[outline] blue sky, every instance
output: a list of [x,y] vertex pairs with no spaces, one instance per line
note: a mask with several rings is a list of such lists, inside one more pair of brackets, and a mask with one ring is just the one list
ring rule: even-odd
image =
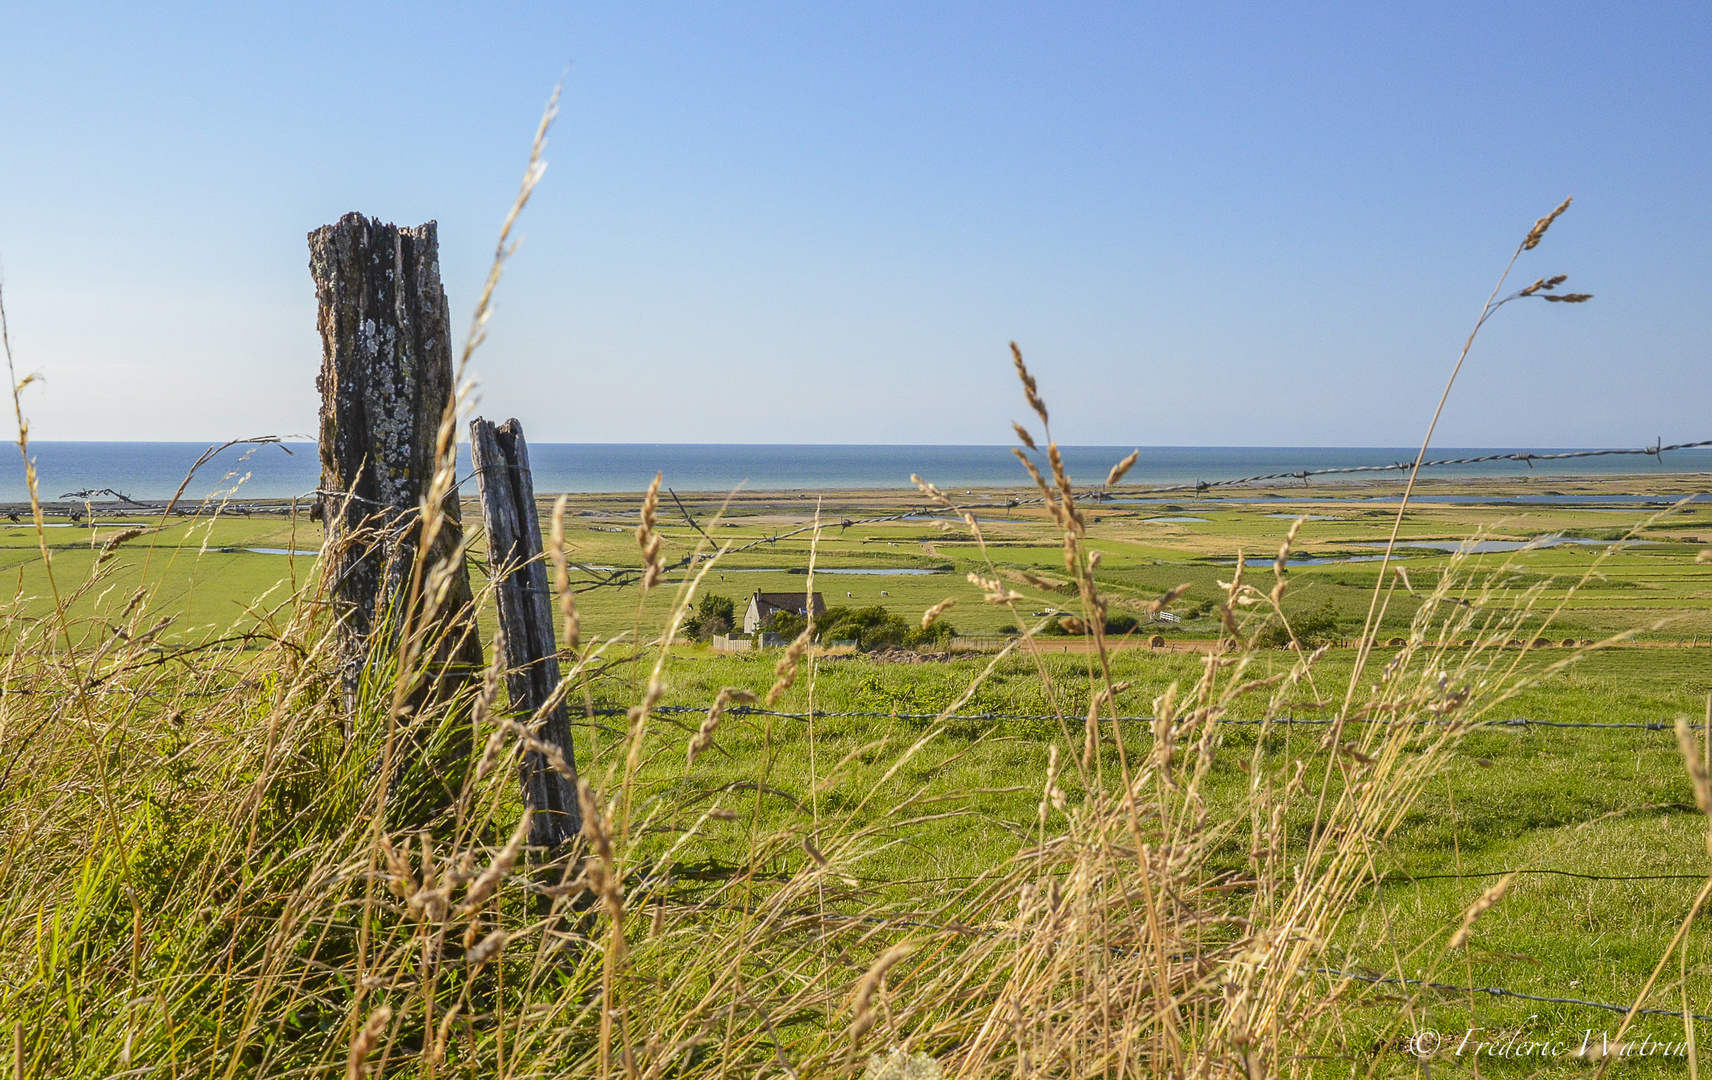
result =
[[538,4],[44,5],[0,0],[0,266],[19,368],[46,376],[25,398],[36,439],[199,439],[314,432],[319,351],[304,234],[352,209],[405,224],[437,218],[454,319],[466,321],[547,92],[566,71],[563,110],[478,369],[484,413],[518,416],[536,441],[1002,442],[1021,411],[1005,343],[1019,340],[1040,378],[1061,442],[1115,444],[1399,445],[1418,440],[1466,330],[1512,248],[1534,219],[1571,193],[1576,206],[1519,266],[1517,284],[1558,271],[1598,297],[1587,306],[1514,305],[1487,329],[1440,428],[1441,445],[1622,445],[1711,437],[1712,9],[1703,4],[1590,5]]

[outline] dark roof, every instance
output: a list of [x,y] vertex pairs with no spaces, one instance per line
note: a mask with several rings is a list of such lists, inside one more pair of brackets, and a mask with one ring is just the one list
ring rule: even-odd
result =
[[[804,592],[766,592],[756,591],[751,598],[759,607],[779,609],[797,612],[804,610]],[[813,597],[814,608],[818,612],[824,611],[826,606],[821,592],[814,592]]]

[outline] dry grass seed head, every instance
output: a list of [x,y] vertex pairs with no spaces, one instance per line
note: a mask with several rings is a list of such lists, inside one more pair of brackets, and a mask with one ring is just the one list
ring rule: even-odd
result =
[[1392,570],[1403,585],[1406,591],[1412,596],[1418,596],[1412,585],[1407,573],[1406,568],[1400,565],[1393,565]]
[[479,942],[466,954],[466,962],[472,968],[479,968],[486,965],[502,951],[512,936],[509,932],[502,930],[494,930]]
[[1049,512],[1062,524],[1062,520],[1055,495],[1038,469],[1023,451],[1016,448],[1012,448],[1015,455],[1024,467],[1041,493],[1043,503]]
[[814,837],[803,837],[803,851],[808,852],[808,857],[814,861],[816,866],[821,869],[826,869],[833,865],[816,845]]
[[1110,487],[1116,486],[1137,462],[1139,458],[1139,449],[1135,449],[1127,456],[1113,466],[1108,475],[1105,486]]
[[1150,617],[1157,614],[1185,594],[1191,588],[1191,584],[1185,583],[1171,589],[1156,600],[1150,603],[1147,610]]
[[1469,938],[1473,924],[1505,895],[1515,875],[1509,874],[1502,878],[1484,893],[1464,912],[1461,925],[1447,944],[1447,950],[1454,950],[1466,944]]
[[665,687],[660,671],[656,668],[651,674],[643,693],[641,702],[627,710],[627,717],[630,723],[630,739],[639,741],[642,737],[644,725],[663,695]]
[[[985,603],[1002,604],[1023,600],[1023,596],[1010,589],[1001,582],[994,579],[987,579],[974,572],[970,572],[965,576],[971,584],[983,591]],[[947,601],[933,609],[937,618],[937,612],[951,605],[955,601]],[[924,628],[929,623],[924,615]]]
[[1246,567],[1245,555],[1239,550],[1237,554],[1235,570],[1231,582],[1217,581],[1218,585],[1227,591],[1227,599],[1234,600],[1237,594],[1243,587],[1243,579]]
[[1108,687],[1100,687],[1091,694],[1085,721],[1085,738],[1083,754],[1084,767],[1091,767],[1094,753],[1100,740],[1099,729],[1101,709],[1109,702],[1114,702],[1116,695],[1128,689],[1131,684],[1127,681],[1120,681]]
[[1542,278],[1521,290],[1518,295],[1524,297],[1531,296],[1542,291],[1550,291],[1567,280],[1567,275],[1560,274],[1549,278]]
[[1061,453],[1056,443],[1048,443],[1048,457],[1054,478],[1061,495],[1061,511],[1060,520],[1061,526],[1067,530],[1074,530],[1079,534],[1083,531],[1084,523],[1080,512],[1075,508],[1073,487],[1064,465]]
[[116,533],[105,542],[96,560],[96,565],[100,565],[113,557],[118,547],[127,542],[145,534],[148,530],[143,527],[131,527]]
[[1037,446],[1030,433],[1019,423],[1013,421],[1012,426],[1020,441],[1030,450],[1038,450]]
[[586,780],[578,780],[578,797],[583,819],[583,832],[596,858],[585,866],[585,875],[590,890],[600,897],[610,916],[615,920],[621,919],[623,912],[622,887],[614,872],[614,855],[610,833],[603,812]]
[[579,647],[580,621],[574,595],[570,586],[568,559],[564,537],[564,520],[568,499],[568,495],[562,494],[556,499],[551,520],[550,539],[550,556],[555,570],[555,586],[558,593],[564,627],[565,648],[574,654]]
[[431,830],[423,829],[418,835],[422,871],[421,884],[425,887],[432,888],[439,884],[439,870],[437,857],[435,853]]
[[1368,754],[1362,752],[1354,742],[1344,742],[1337,745],[1338,753],[1349,758],[1362,766],[1370,766],[1374,764],[1376,759]]
[[758,700],[753,692],[739,688],[727,687],[719,691],[712,706],[688,746],[688,764],[693,764],[697,757],[712,746],[714,736],[725,710],[730,703],[751,704]]
[[393,1014],[390,1006],[383,1005],[372,1011],[352,1042],[347,1060],[346,1080],[361,1080],[368,1075],[367,1059],[384,1032]]
[[1222,603],[1218,608],[1220,616],[1222,629],[1230,638],[1239,641],[1241,640],[1241,632],[1235,620],[1231,605]]
[[1678,745],[1693,786],[1697,808],[1704,814],[1712,818],[1712,775],[1708,774],[1704,759],[1688,720],[1680,714],[1675,721],[1675,734]]
[[1010,345],[1016,370],[1024,388],[1026,401],[1039,417],[1044,425],[1050,425],[1046,407],[1039,396],[1035,379],[1028,371],[1019,347],[1013,340]]
[[921,626],[923,630],[927,629],[946,611],[955,606],[957,602],[955,598],[947,598],[925,610],[921,620]]
[[407,900],[419,889],[419,884],[407,860],[392,844],[389,837],[382,835],[379,842],[382,854],[387,866],[386,884],[390,892],[400,900]]
[[1548,215],[1537,220],[1535,224],[1526,237],[1522,246],[1522,250],[1533,250],[1539,243],[1553,222],[1567,210],[1572,201],[1572,197],[1566,197],[1561,204]]
[[1272,600],[1275,605],[1280,601],[1287,587],[1286,569],[1289,557],[1298,532],[1306,519],[1299,517],[1293,521],[1279,550],[1274,566],[1276,582],[1272,594]]
[[1029,584],[1041,589],[1050,591],[1056,589],[1059,583],[1050,581],[1028,571],[1018,571],[1021,578]]
[[893,946],[885,951],[860,980],[855,993],[850,1038],[852,1049],[872,1026],[874,1017],[874,1000],[889,970],[913,951],[913,945],[906,943]]
[[1050,745],[1046,780],[1043,792],[1043,797],[1038,809],[1040,822],[1043,828],[1051,809],[1064,810],[1067,803],[1064,793],[1057,784],[1061,766],[1059,747],[1055,743]]
[[769,707],[776,703],[779,697],[794,684],[798,666],[802,657],[806,653],[812,642],[813,626],[811,621],[792,642],[775,668],[776,680],[766,695],[766,703]]
[[663,474],[658,472],[647,489],[640,513],[640,521],[637,531],[637,539],[645,564],[641,585],[642,591],[647,592],[656,584],[663,573],[663,563],[660,555],[661,539],[657,531],[657,516],[658,494]]
[[911,473],[910,480],[922,494],[933,501],[949,506],[951,502],[936,485],[921,479],[917,474]]
[[509,874],[526,843],[529,833],[532,815],[531,809],[525,808],[511,837],[487,868],[470,885],[461,911],[466,917],[480,909],[493,895]]

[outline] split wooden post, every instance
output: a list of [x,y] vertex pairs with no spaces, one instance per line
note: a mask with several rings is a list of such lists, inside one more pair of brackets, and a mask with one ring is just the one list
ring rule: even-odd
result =
[[530,845],[557,851],[581,830],[574,752],[567,711],[559,690],[560,678],[554,620],[526,442],[519,422],[513,418],[498,426],[478,416],[470,425],[472,460],[477,479],[489,554],[489,573],[495,589],[500,627],[499,645],[512,713],[525,720],[541,715],[536,737],[549,750],[525,752],[522,777],[525,804],[533,811]]
[[402,228],[352,213],[309,234],[310,267],[317,294],[324,361],[317,382],[322,398],[320,417],[321,493],[315,508],[329,533],[324,566],[329,600],[338,620],[339,661],[349,716],[354,714],[364,669],[371,657],[417,658],[404,704],[412,715],[428,705],[446,702],[473,684],[482,666],[455,483],[437,506],[427,552],[422,552],[425,502],[438,466],[438,436],[455,398],[449,313],[439,274],[436,224]]

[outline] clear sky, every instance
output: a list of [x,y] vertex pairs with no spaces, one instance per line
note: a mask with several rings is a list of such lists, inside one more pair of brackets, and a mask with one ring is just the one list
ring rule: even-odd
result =
[[1399,445],[1418,440],[1462,338],[1508,254],[1535,218],[1572,193],[1577,203],[1519,268],[1517,284],[1561,271],[1594,302],[1507,308],[1478,345],[1440,431],[1441,445],[1584,446],[1712,437],[1712,99],[1712,8],[1705,4],[742,3],[610,4],[56,4],[0,0],[0,265],[18,365],[47,379],[26,393],[36,439],[202,439],[314,432],[319,348],[304,234],[352,209],[404,224],[437,218],[454,321],[465,324],[547,92],[565,70],[564,107],[477,372],[486,414],[519,417],[535,441],[1002,442],[1022,412],[1005,343],[1019,340],[1039,376],[1062,442],[1114,444]]

